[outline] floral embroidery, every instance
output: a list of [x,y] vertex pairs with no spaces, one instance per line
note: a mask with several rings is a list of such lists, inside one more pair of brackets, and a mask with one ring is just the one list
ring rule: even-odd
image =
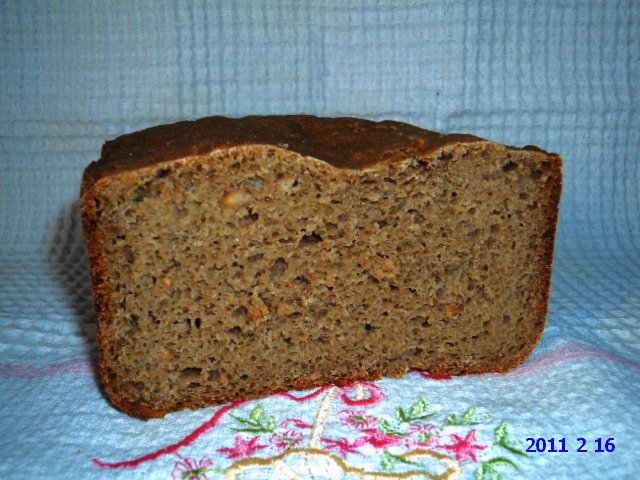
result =
[[256,436],[249,441],[245,440],[240,434],[235,437],[235,444],[233,448],[224,448],[218,449],[218,452],[227,454],[228,458],[232,459],[248,457],[252,455],[258,451],[268,447],[260,444],[260,437]]
[[334,451],[340,454],[345,459],[349,453],[363,455],[358,449],[365,443],[362,439],[360,439],[354,442],[349,442],[344,436],[342,439],[336,440],[326,438],[322,438],[322,442],[325,444],[325,448],[329,451]]
[[377,426],[378,422],[374,416],[368,415],[366,411],[362,410],[357,411],[347,410],[342,410],[338,415],[341,420],[342,424],[354,427],[359,430],[366,430],[375,428]]
[[182,456],[181,460],[176,463],[172,472],[172,480],[210,480],[206,473],[216,471],[212,468],[213,464],[211,459],[206,458],[201,460],[197,460],[189,458],[183,458]]
[[475,444],[477,433],[475,429],[469,432],[464,438],[456,434],[452,434],[451,438],[454,443],[450,445],[442,445],[442,448],[449,450],[455,453],[457,460],[462,461],[469,461],[478,462],[478,458],[475,451],[485,450],[488,446]]
[[300,433],[293,430],[287,430],[280,432],[276,433],[271,436],[270,441],[275,450],[281,453],[288,449],[301,445],[303,441],[303,437]]
[[[273,478],[273,468],[305,472],[313,465],[320,477],[324,471],[367,472],[374,476],[382,469],[386,478],[404,478],[408,475],[422,475],[428,477],[453,478],[461,473],[463,466],[474,469],[476,480],[501,480],[510,470],[519,470],[518,457],[527,458],[520,441],[514,437],[508,424],[502,420],[491,432],[488,424],[492,417],[473,406],[457,412],[446,412],[439,408],[433,408],[422,396],[410,405],[387,406],[383,409],[367,409],[387,399],[382,388],[372,383],[365,382],[343,388],[331,387],[320,389],[310,396],[295,397],[295,401],[312,400],[320,390],[324,394],[313,420],[304,418],[290,417],[281,421],[273,415],[269,415],[261,403],[254,403],[244,410],[245,402],[222,407],[210,420],[179,442],[161,451],[134,461],[122,463],[128,465],[158,457],[165,451],[180,456],[172,472],[173,479],[208,480],[209,473],[255,471],[259,478]],[[231,446],[216,449],[232,462],[213,469],[213,461],[207,458],[200,460],[182,458],[177,452],[180,446],[190,444],[217,424],[226,412],[231,423],[225,427],[236,433]],[[332,437],[325,433],[331,415],[346,429],[340,436]],[[366,459],[369,465],[365,471],[359,463],[351,467],[347,461],[354,461],[357,455]],[[352,408],[334,409],[334,403],[340,401]],[[262,477],[257,472],[264,469]]]

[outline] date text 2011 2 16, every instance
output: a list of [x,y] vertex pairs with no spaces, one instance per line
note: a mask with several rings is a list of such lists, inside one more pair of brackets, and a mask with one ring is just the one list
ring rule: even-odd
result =
[[[570,451],[567,448],[567,442],[566,438],[550,438],[546,439],[541,437],[537,438],[531,437],[526,437],[527,447],[526,452],[531,453],[541,453],[545,452],[554,453],[565,453]],[[595,452],[598,453],[610,453],[615,450],[614,437],[606,438],[595,438],[592,443],[582,437],[576,438],[575,451],[581,453]]]

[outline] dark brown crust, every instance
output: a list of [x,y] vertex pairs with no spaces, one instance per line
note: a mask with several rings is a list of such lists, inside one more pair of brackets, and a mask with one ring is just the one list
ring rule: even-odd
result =
[[218,149],[242,145],[263,144],[282,146],[292,151],[323,160],[338,168],[361,169],[381,161],[401,160],[416,155],[422,155],[448,144],[483,140],[472,135],[454,134],[445,135],[408,124],[394,121],[377,122],[349,117],[325,118],[306,115],[284,115],[280,116],[252,116],[236,119],[218,116],[208,117],[193,121],[184,121],[168,125],[157,126],[119,137],[104,144],[101,159],[90,164],[85,171],[83,182],[83,190],[90,188],[96,181],[109,175],[187,156],[206,154]]
[[[312,156],[339,168],[361,169],[380,162],[402,161],[409,157],[429,154],[452,144],[485,141],[475,136],[458,134],[444,135],[407,124],[392,121],[376,122],[353,118],[325,118],[301,116],[255,116],[236,119],[209,117],[194,121],[159,126],[120,137],[104,144],[100,160],[92,162],[85,170],[82,182],[81,206],[84,235],[88,248],[97,320],[98,347],[101,352],[107,348],[104,328],[114,320],[108,315],[109,291],[105,284],[106,275],[105,258],[101,255],[104,236],[99,227],[100,199],[99,189],[92,188],[98,180],[118,173],[190,156],[207,154],[215,150],[244,145],[270,144],[283,147],[306,156]],[[443,366],[430,372],[435,376],[477,374],[491,372],[506,372],[527,360],[543,335],[550,296],[551,272],[562,182],[562,159],[556,154],[548,153],[538,147],[526,146],[522,150],[538,151],[548,156],[546,199],[543,208],[547,213],[543,245],[536,283],[530,289],[539,302],[531,307],[537,310],[539,323],[534,326],[535,339],[517,355],[509,357],[502,363],[467,366],[455,365]],[[303,390],[322,386],[334,379],[296,380],[285,386],[275,385],[268,390],[235,398],[223,395],[212,395],[206,402],[181,404],[169,410],[156,410],[128,402],[111,387],[110,367],[101,354],[99,369],[109,398],[118,407],[128,414],[143,419],[160,418],[173,411],[185,408],[198,408],[223,402],[246,400],[270,395],[290,389]],[[334,382],[339,385],[346,385],[356,381],[372,381],[387,376],[402,376],[405,370],[358,372]]]

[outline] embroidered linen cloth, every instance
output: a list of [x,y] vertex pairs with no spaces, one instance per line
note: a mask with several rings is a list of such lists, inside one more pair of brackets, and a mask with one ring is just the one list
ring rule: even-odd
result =
[[[465,478],[488,479],[635,478],[640,471],[640,445],[636,425],[640,418],[640,223],[638,180],[640,145],[640,3],[632,1],[465,2],[436,0],[399,5],[394,2],[261,2],[248,6],[241,2],[139,4],[71,2],[44,3],[8,1],[0,5],[0,423],[0,478],[166,479],[277,478]],[[548,327],[533,359],[510,373],[435,379],[416,371],[403,378],[278,395],[251,402],[186,411],[145,422],[128,417],[106,402],[95,374],[95,326],[87,261],[80,231],[77,199],[82,171],[107,138],[155,124],[214,114],[235,115],[296,112],[402,120],[437,130],[470,132],[509,144],[536,144],[565,156],[565,182]]]

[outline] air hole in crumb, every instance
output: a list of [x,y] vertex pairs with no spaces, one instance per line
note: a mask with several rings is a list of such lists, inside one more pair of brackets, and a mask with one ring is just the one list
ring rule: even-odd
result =
[[170,172],[170,170],[165,168],[166,169],[161,169],[157,171],[157,177],[160,178],[166,177]]
[[232,314],[232,315],[236,317],[245,316],[247,315],[247,309],[245,306],[241,306],[237,308],[236,308]]
[[230,333],[234,334],[238,334],[242,333],[242,329],[241,327],[236,325],[231,328],[227,329],[227,332]]
[[292,341],[291,337],[286,337],[283,339],[286,344],[290,345],[292,342]]
[[188,388],[196,388],[201,386],[201,384],[197,382],[191,382],[188,386]]
[[388,222],[385,220],[379,220],[381,221],[376,221],[377,225],[378,225],[379,229],[384,229],[387,225],[388,227]]
[[182,369],[180,372],[180,378],[191,378],[200,376],[202,372],[202,369],[197,367],[189,367]]
[[502,170],[505,172],[507,172],[515,170],[518,166],[518,164],[517,163],[510,160],[502,166]]
[[303,284],[310,284],[310,281],[304,276],[300,275],[295,278],[296,283]]
[[455,198],[457,196],[457,192],[456,191],[452,191],[451,193],[451,197]]
[[198,329],[200,328],[201,324],[201,320],[200,318],[196,318],[194,322],[195,327]]
[[376,327],[375,327],[368,323],[365,323],[364,327],[365,331],[369,333],[370,332],[374,331]]
[[240,375],[240,379],[245,380],[247,380],[249,376],[247,376],[249,375],[245,373]]
[[270,271],[272,279],[277,279],[281,277],[285,273],[287,266],[287,262],[282,258],[277,258],[273,264]]
[[129,317],[129,320],[131,324],[134,328],[137,328],[138,326],[139,316],[135,314],[131,314]]
[[304,235],[300,240],[299,245],[305,247],[303,246],[308,246],[316,244],[323,241],[322,236],[315,231],[308,235]]
[[135,382],[134,384],[135,388],[139,390],[143,390],[145,388],[145,384],[142,382]]
[[254,213],[249,210],[250,213],[241,217],[240,222],[241,225],[247,225],[256,222],[260,216],[256,213]]

